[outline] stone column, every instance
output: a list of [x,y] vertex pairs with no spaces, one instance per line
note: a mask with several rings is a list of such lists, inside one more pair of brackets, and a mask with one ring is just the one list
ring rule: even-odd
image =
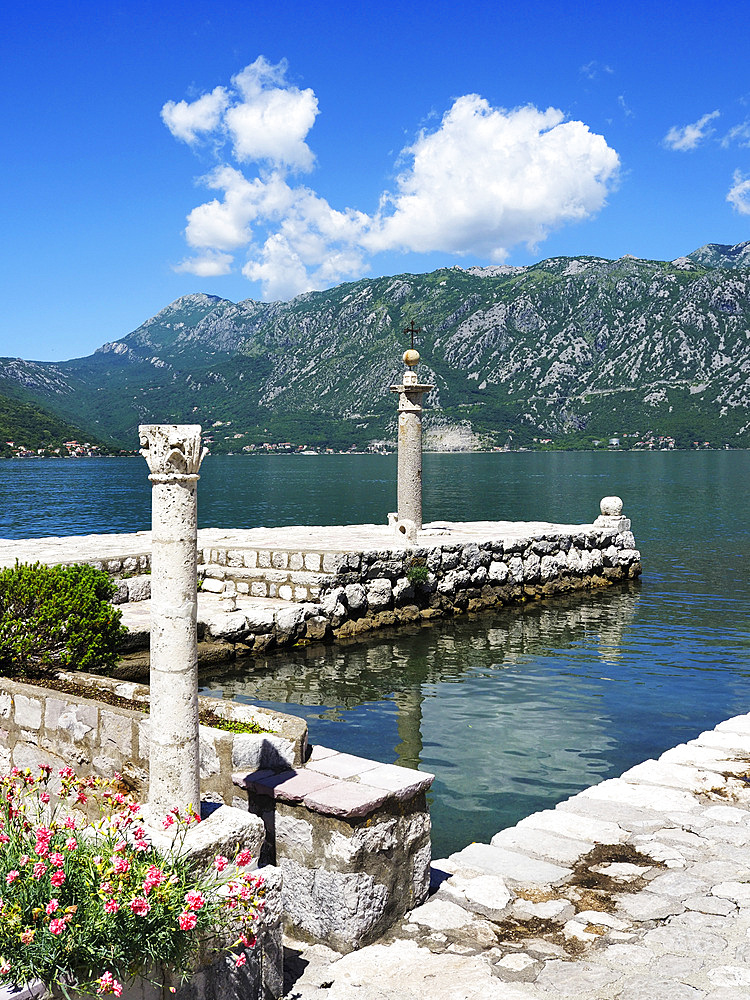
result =
[[197,660],[197,514],[196,491],[199,467],[206,451],[201,449],[201,427],[197,425],[143,425],[139,427],[141,453],[148,463],[152,488],[152,561],[151,584],[149,773],[149,813],[156,824],[176,805],[183,809],[190,804],[199,812],[200,795]]
[[414,369],[420,359],[419,353],[412,348],[404,352],[403,359],[407,367],[401,384],[391,386],[391,391],[399,394],[398,456],[397,518],[399,523],[412,522],[418,531],[422,526],[422,395],[435,387],[429,384],[419,384]]

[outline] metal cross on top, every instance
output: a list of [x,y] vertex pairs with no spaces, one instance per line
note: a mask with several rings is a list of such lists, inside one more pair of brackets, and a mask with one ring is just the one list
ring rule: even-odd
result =
[[421,333],[421,328],[416,328],[414,324],[414,320],[412,318],[411,322],[410,327],[405,328],[403,331],[404,334],[410,334],[411,338],[411,349],[414,350],[414,335]]

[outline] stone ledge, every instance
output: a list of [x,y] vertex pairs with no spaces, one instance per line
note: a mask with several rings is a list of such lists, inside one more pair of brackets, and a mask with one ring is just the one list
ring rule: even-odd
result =
[[370,815],[385,804],[409,801],[429,788],[434,779],[434,775],[322,748],[314,747],[310,757],[311,762],[305,767],[280,771],[264,769],[247,774],[234,774],[234,784],[258,795],[289,803],[301,803],[312,812],[344,818],[360,818]]

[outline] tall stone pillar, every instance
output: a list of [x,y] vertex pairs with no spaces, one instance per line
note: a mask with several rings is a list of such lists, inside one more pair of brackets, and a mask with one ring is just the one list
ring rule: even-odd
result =
[[397,515],[399,523],[412,522],[417,530],[422,528],[422,398],[424,393],[435,387],[429,384],[419,384],[414,369],[420,359],[419,353],[413,347],[404,353],[403,360],[407,367],[401,384],[391,386],[391,391],[399,395],[398,408],[399,417],[398,428],[398,458]]
[[183,809],[189,804],[199,811],[200,801],[197,654],[197,514],[196,491],[199,467],[206,452],[201,446],[201,427],[197,425],[156,425],[139,426],[141,453],[148,463],[152,488],[152,556],[151,591],[149,773],[149,813],[156,823],[175,805]]

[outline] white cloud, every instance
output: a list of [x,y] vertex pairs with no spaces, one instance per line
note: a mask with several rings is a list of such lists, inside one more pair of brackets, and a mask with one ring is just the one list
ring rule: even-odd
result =
[[602,207],[618,176],[619,155],[581,121],[565,121],[561,110],[526,107],[508,111],[493,107],[477,94],[459,97],[432,132],[423,131],[401,154],[407,165],[396,179],[395,191],[382,193],[379,208],[372,216],[349,208],[338,210],[308,187],[290,182],[290,172],[311,169],[315,157],[305,141],[319,110],[313,90],[301,90],[286,82],[287,64],[270,65],[262,56],[231,80],[231,89],[216,88],[209,97],[214,103],[166,104],[161,114],[175,137],[193,142],[199,136],[219,146],[229,143],[236,166],[224,161],[200,181],[217,195],[189,212],[185,234],[188,244],[200,252],[178,268],[205,276],[227,273],[237,252],[244,251],[243,275],[262,284],[264,298],[285,298],[362,274],[371,254],[391,250],[475,255],[499,262],[518,244],[536,245],[554,228],[594,216]]
[[233,257],[229,254],[214,251],[210,251],[205,254],[184,260],[179,264],[174,266],[173,270],[179,273],[190,273],[200,277],[215,277],[230,273],[233,261]]
[[682,127],[674,126],[669,130],[663,141],[668,148],[677,151],[690,151],[696,148],[700,143],[711,135],[715,130],[709,127],[711,121],[720,116],[719,110],[715,110],[705,115],[695,122]]
[[413,146],[403,152],[414,159],[411,168],[399,176],[397,194],[387,197],[363,244],[372,250],[402,249],[423,252],[436,250],[458,254],[473,253],[499,262],[506,258],[511,247],[521,243],[536,245],[553,228],[594,215],[604,204],[609,183],[616,178],[619,162],[616,152],[580,122],[564,122],[562,112],[552,108],[543,112],[529,106],[509,112],[493,108],[477,94],[458,98],[435,132],[421,134]]
[[726,199],[738,213],[745,215],[750,215],[750,176],[744,177],[740,171],[736,170],[733,176],[733,184],[728,193]]
[[746,120],[730,129],[728,133],[722,138],[721,142],[722,148],[728,148],[733,142],[737,142],[740,147],[750,148],[750,120]]
[[211,92],[190,103],[183,100],[176,103],[170,100],[162,107],[161,118],[175,137],[189,144],[196,142],[200,134],[214,131],[220,123],[221,115],[228,103],[229,98],[225,88],[218,86]]
[[314,162],[314,156],[304,140],[312,127],[318,112],[317,98],[311,89],[302,90],[285,84],[286,62],[273,66],[260,56],[256,61],[233,78],[232,83],[243,98],[228,109],[225,116],[226,126],[232,138],[235,156],[241,161],[266,160],[301,170],[310,170]]

